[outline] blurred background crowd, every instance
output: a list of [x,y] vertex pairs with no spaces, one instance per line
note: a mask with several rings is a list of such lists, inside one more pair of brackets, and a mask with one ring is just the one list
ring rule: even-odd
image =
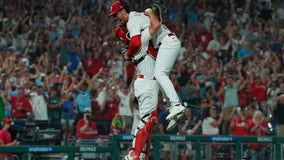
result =
[[[125,62],[119,54],[123,44],[113,36],[112,30],[115,25],[107,15],[110,9],[111,0],[11,0],[0,0],[0,89],[1,93],[0,102],[0,118],[11,117],[15,124],[24,126],[26,121],[32,119],[36,121],[48,121],[50,127],[62,130],[68,136],[81,117],[95,122],[97,132],[91,132],[95,135],[103,135],[124,133],[131,134],[132,126],[139,118],[137,114],[137,104],[133,95],[132,81],[135,77],[135,66],[130,62]],[[284,114],[283,106],[284,102],[279,95],[284,92],[283,69],[284,2],[279,0],[163,0],[169,11],[169,21],[167,25],[178,36],[182,43],[182,52],[175,64],[170,76],[181,100],[188,109],[185,117],[176,128],[170,132],[166,131],[167,121],[164,120],[167,103],[161,94],[158,107],[161,111],[157,133],[168,133],[216,135],[223,134],[265,135],[276,128],[279,135],[283,135],[284,129],[284,119],[279,115]],[[130,0],[134,11],[142,11],[151,6],[152,0]],[[233,132],[235,127],[244,128],[243,133]],[[251,128],[256,127],[264,126],[259,132]],[[211,133],[211,127],[218,129]],[[83,114],[90,113],[89,119]],[[82,133],[77,127],[78,136]]]

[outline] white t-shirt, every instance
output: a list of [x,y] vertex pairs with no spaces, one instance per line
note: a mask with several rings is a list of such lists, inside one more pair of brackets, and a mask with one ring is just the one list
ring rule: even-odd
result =
[[107,90],[105,86],[98,94],[97,98],[95,99],[98,101],[99,105],[102,105],[104,100],[106,96],[106,90]]
[[31,93],[30,96],[30,101],[32,106],[32,110],[34,115],[34,119],[37,120],[48,120],[47,106],[47,102],[44,97],[43,95],[39,95],[36,93]]
[[208,117],[204,119],[202,123],[202,134],[209,135],[218,135],[219,133],[219,128],[217,127],[212,126],[211,124],[214,120],[215,121],[212,117]]

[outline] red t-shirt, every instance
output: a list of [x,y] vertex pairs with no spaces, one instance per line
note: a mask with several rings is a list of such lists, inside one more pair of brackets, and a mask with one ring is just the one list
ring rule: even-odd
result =
[[[27,112],[31,112],[32,111],[32,107],[28,98],[24,97],[20,97],[22,98],[16,96],[12,96],[11,99],[11,106],[12,104],[11,113],[11,117],[14,118],[27,118]],[[22,107],[26,110],[18,110],[17,107]]]
[[[12,137],[10,133],[9,132],[2,129],[1,131],[0,129],[0,145],[4,145],[8,144],[12,142]],[[4,156],[9,157],[7,156],[12,156],[12,154],[8,153],[3,153]]]
[[196,47],[200,45],[202,45],[203,50],[206,50],[209,43],[212,38],[212,37],[211,33],[210,33],[206,31],[206,32],[197,33],[196,38]]
[[242,107],[248,106],[248,100],[246,98],[246,94],[244,92],[240,91],[239,93],[238,91],[239,105]]
[[231,131],[231,135],[237,136],[248,135],[248,129],[246,127],[246,122],[241,120],[242,119],[235,118],[231,120],[230,124],[234,124],[236,125]]
[[[250,134],[252,136],[265,136],[266,134],[266,132],[265,132],[259,128],[255,129],[252,133],[251,131]],[[259,149],[264,146],[264,144],[258,143],[251,143],[250,146],[251,148],[256,150]],[[250,121],[249,126],[250,130],[251,129],[256,125],[253,121]],[[262,121],[261,124],[262,127],[268,128],[267,123],[266,121]]]
[[245,96],[247,100],[253,100],[254,96],[253,90],[248,91],[250,92],[245,92]]
[[117,100],[112,100],[114,101],[108,102],[107,103],[105,107],[105,111],[106,111],[104,115],[104,120],[108,121],[112,121],[117,113],[118,113],[118,108],[119,104]]
[[103,58],[99,58],[101,59],[91,59],[93,60],[88,59],[84,59],[83,61],[84,69],[87,73],[87,74],[94,75],[98,73],[101,68],[105,68],[105,63]]
[[[77,122],[76,133],[76,137],[80,138],[89,139],[95,138],[96,134],[88,134],[80,133],[80,128],[82,128],[86,123],[84,119],[83,118],[81,119]],[[91,121],[90,121],[86,130],[87,131],[97,131],[97,128],[95,122]]]
[[92,115],[94,120],[103,120],[103,113],[100,109],[100,107],[98,101],[94,100],[92,100],[91,103],[92,111]]
[[255,97],[257,101],[263,101],[267,100],[266,93],[266,88],[267,84],[265,83],[261,83],[263,82],[258,83],[258,84],[253,82],[252,85],[252,92],[254,93],[254,97]]

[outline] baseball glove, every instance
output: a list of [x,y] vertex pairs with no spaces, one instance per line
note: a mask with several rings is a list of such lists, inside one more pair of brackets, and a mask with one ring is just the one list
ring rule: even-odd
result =
[[162,21],[160,22],[164,24],[165,22],[166,24],[169,18],[168,17],[168,14],[169,16],[167,8],[162,4],[153,4],[152,7],[153,12],[158,18],[159,16],[159,20]]

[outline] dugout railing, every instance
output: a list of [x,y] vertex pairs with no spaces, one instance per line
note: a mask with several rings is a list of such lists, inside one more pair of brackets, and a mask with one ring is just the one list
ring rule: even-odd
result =
[[[216,136],[186,135],[163,135],[155,134],[152,138],[152,150],[151,154],[154,158],[154,160],[160,160],[161,156],[161,142],[167,142],[172,143],[181,142],[185,143],[190,142],[195,144],[195,160],[202,160],[201,150],[203,150],[202,145],[205,143],[213,144],[214,143],[224,144],[227,143],[234,144],[236,153],[236,160],[242,160],[242,154],[243,150],[242,148],[243,144],[254,143],[264,143],[273,146],[273,154],[271,159],[278,160],[282,159],[282,153],[283,151],[282,144],[284,144],[284,137],[266,136],[259,137],[251,136],[243,137],[237,136]],[[134,139],[132,135],[111,135],[110,138],[110,144],[105,146],[88,145],[80,146],[41,146],[43,145],[31,146],[24,145],[14,146],[0,147],[0,153],[14,153],[18,155],[22,160],[29,160],[29,154],[43,154],[62,153],[66,153],[68,160],[74,160],[75,156],[75,153],[83,153],[87,152],[96,153],[107,153],[111,155],[111,160],[119,160],[121,157],[121,151],[119,147],[121,143],[130,142]]]
[[31,159],[30,154],[39,154],[66,153],[67,157],[67,160],[74,160],[75,158],[76,153],[110,153],[112,156],[113,154],[112,152],[113,150],[111,146],[97,146],[93,145],[85,146],[47,146],[39,145],[35,146],[35,145],[30,146],[24,145],[20,145],[18,146],[4,146],[0,147],[0,152],[3,153],[12,153],[17,154],[20,160],[29,160]]
[[[160,160],[161,156],[160,152],[161,148],[161,142],[167,142],[171,143],[180,142],[191,142],[195,144],[195,160],[199,160],[203,159],[201,154],[201,150],[203,150],[202,145],[205,143],[214,144],[212,143],[225,144],[235,144],[235,153],[236,151],[235,158],[237,160],[241,160],[243,159],[242,155],[243,149],[243,144],[258,143],[262,143],[273,146],[273,154],[271,158],[272,159],[277,160],[281,160],[282,158],[282,144],[284,144],[284,137],[266,136],[257,137],[255,136],[212,136],[190,135],[163,135],[155,134],[152,138],[153,152],[154,156],[154,160]],[[131,141],[132,136],[124,135],[115,135],[111,137],[111,142],[114,150],[116,150],[112,152],[116,155],[120,153],[118,149],[119,143],[126,141]],[[119,156],[114,156],[117,157]],[[112,159],[115,160],[117,159]]]

